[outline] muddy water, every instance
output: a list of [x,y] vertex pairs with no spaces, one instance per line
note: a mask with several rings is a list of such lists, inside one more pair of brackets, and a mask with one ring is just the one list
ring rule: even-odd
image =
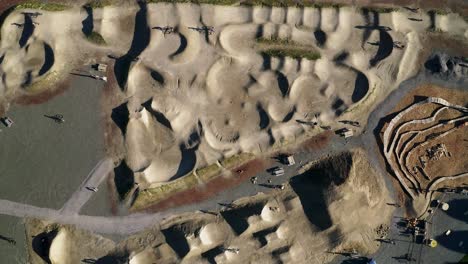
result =
[[[71,195],[103,156],[103,133],[100,125],[99,102],[102,84],[92,79],[80,77],[73,77],[71,87],[62,94],[57,96],[45,103],[37,105],[12,106],[7,114],[15,122],[10,129],[0,125],[0,191],[0,199],[5,199],[37,206],[59,209]],[[18,241],[24,241],[24,233],[23,220],[0,215],[0,235],[12,238]],[[27,263],[19,260],[25,256],[23,242],[18,242],[16,246],[12,246],[4,241],[0,240],[0,263]],[[66,123],[59,124],[43,115],[62,114]],[[4,262],[5,258],[11,261]]]

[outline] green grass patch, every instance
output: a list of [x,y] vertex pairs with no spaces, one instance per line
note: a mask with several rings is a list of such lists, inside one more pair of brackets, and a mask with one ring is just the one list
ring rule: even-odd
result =
[[[162,184],[156,187],[145,189],[139,193],[132,206],[133,211],[141,210],[153,204],[155,204],[177,193],[196,187],[199,183],[199,179],[203,182],[208,182],[218,176],[219,176],[222,170],[217,164],[211,164],[211,165],[198,169],[197,171],[198,178],[192,173],[173,181]],[[249,153],[244,153],[222,160],[221,165],[226,168],[235,168],[254,158],[254,155]]]
[[62,11],[66,10],[70,8],[70,6],[62,4],[54,3],[43,3],[39,1],[27,1],[17,5],[15,9],[17,10],[22,9],[36,9],[48,11]]
[[206,182],[217,176],[221,173],[221,168],[216,164],[212,164],[210,165],[200,169],[196,169],[198,170],[196,171],[200,179],[204,182]]
[[257,38],[255,41],[260,44],[271,45],[292,45],[297,44],[297,43],[289,39],[282,39],[274,37],[270,38],[266,38],[262,37],[261,38]]
[[468,264],[468,255],[466,255],[463,257],[464,258],[460,260],[459,264]]
[[304,58],[311,60],[316,60],[321,57],[319,53],[311,46],[306,45],[302,45],[289,39],[282,39],[273,37],[271,38],[258,38],[254,41],[260,46],[258,47],[262,54],[273,57],[289,57],[297,59]]
[[90,7],[94,9],[98,8],[102,8],[106,6],[109,6],[115,3],[114,2],[113,0],[93,0],[88,2],[83,6],[86,6]]
[[314,3],[311,1],[305,1],[304,3],[303,1],[303,6],[307,7],[320,8],[340,8],[345,6],[344,4],[334,3]]
[[250,153],[240,153],[242,154],[232,156],[223,160],[220,162],[223,167],[227,169],[232,169],[239,166],[244,163],[254,158],[254,155]]
[[92,33],[85,37],[89,40],[89,41],[95,44],[100,45],[105,45],[107,44],[103,37],[98,33],[94,31]]
[[447,15],[451,12],[444,9],[433,9],[435,10],[431,10],[428,12],[438,15]]
[[288,57],[296,59],[299,59],[304,58],[310,60],[316,60],[320,58],[320,54],[314,51],[300,49],[288,48],[273,48],[275,49],[270,49],[262,51],[263,54],[268,56],[275,57]]
[[132,210],[140,210],[145,208],[151,205],[159,202],[179,192],[195,187],[198,183],[196,176],[192,173],[176,180],[169,182],[153,188],[149,188],[144,190],[139,193],[132,206]]
[[230,0],[198,0],[200,1],[192,0],[148,0],[147,3],[185,3],[200,4],[204,4],[223,5],[233,5],[239,2],[240,1]]

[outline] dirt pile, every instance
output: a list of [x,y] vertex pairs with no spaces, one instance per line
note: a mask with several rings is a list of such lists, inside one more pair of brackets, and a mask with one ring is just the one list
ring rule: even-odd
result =
[[[207,261],[213,263],[248,263],[281,261],[287,263],[326,263],[334,257],[334,253],[347,252],[354,248],[361,254],[369,254],[377,249],[378,244],[374,239],[381,236],[389,220],[393,207],[386,204],[389,200],[388,194],[380,177],[375,174],[360,150],[349,152],[319,162],[308,171],[292,179],[290,185],[286,189],[271,193],[242,198],[227,206],[225,210],[218,212],[207,212],[188,213],[164,219],[157,227],[127,238],[111,248],[106,247],[101,250],[97,241],[98,236],[87,234],[79,238],[67,227],[60,227],[59,235],[66,228],[66,238],[73,239],[77,243],[89,241],[88,245],[94,245],[94,251],[68,251],[68,259],[86,258],[102,260],[129,260],[132,264],[157,262],[168,263],[201,263]],[[58,248],[55,245],[58,234],[52,241],[52,248]],[[39,232],[45,227],[39,227],[34,234]]]

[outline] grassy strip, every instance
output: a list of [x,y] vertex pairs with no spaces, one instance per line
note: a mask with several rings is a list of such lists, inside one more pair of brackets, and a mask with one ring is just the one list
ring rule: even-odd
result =
[[238,2],[239,1],[231,0],[202,0],[198,1],[194,0],[149,0],[146,2],[151,3],[184,3],[203,4],[223,5],[232,5]]
[[26,91],[29,95],[33,95],[44,91],[48,89],[50,89],[51,85],[57,83],[60,79],[59,73],[55,71],[51,71],[47,73],[47,75],[35,82],[25,87],[22,87],[24,91]]
[[153,188],[149,188],[142,191],[139,194],[136,198],[132,206],[132,210],[140,210],[145,208],[152,204],[154,204],[163,200],[169,196],[170,194],[174,194],[188,189],[194,187],[199,183],[195,175],[192,172],[191,174],[167,183],[161,185]]
[[216,164],[212,164],[208,166],[200,169],[197,169],[197,174],[201,181],[206,182],[212,179],[217,176],[221,173],[221,168]]
[[468,255],[466,255],[463,257],[464,258],[460,260],[459,264],[468,264]]
[[[219,176],[222,170],[217,164],[212,164],[196,171],[198,178],[192,173],[170,182],[164,183],[156,187],[146,189],[140,192],[135,201],[132,207],[132,210],[140,210],[157,203],[177,193],[197,186],[199,179],[203,182],[208,182],[218,176]],[[236,155],[221,161],[221,165],[226,168],[235,168],[254,158],[254,155],[247,153],[241,153],[240,155]]]
[[242,153],[239,155],[235,155],[231,157],[225,159],[220,162],[223,167],[227,169],[232,169],[239,166],[239,164],[242,164],[247,162],[248,161],[249,161],[255,157],[253,154],[249,153]]
[[321,57],[319,53],[313,51],[300,49],[288,48],[277,48],[273,49],[269,49],[261,52],[265,55],[272,57],[288,57],[296,59],[299,59],[304,58],[310,60],[316,60],[320,58]]
[[53,3],[43,3],[39,1],[27,1],[25,2],[17,5],[15,9],[17,10],[22,9],[36,9],[48,11],[62,11],[66,10],[70,8],[71,7],[63,4]]
[[102,8],[106,6],[109,6],[115,4],[113,3],[114,1],[112,0],[92,0],[88,2],[83,6],[86,6],[94,9],[97,8]]
[[321,57],[320,53],[314,51],[311,47],[297,43],[289,39],[282,39],[273,37],[271,38],[257,38],[255,42],[261,45],[260,49],[263,55],[274,57],[289,57],[297,59],[304,58],[310,60],[316,60]]
[[85,38],[89,39],[87,40],[95,44],[100,45],[105,45],[107,44],[103,37],[98,33],[94,31]]
[[260,44],[271,45],[292,45],[297,44],[297,43],[289,39],[282,39],[274,37],[270,38],[266,38],[262,37],[261,38],[257,38],[255,41]]

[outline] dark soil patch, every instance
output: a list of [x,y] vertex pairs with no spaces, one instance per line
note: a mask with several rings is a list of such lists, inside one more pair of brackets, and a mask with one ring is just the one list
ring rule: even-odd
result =
[[66,89],[70,87],[70,79],[67,78],[67,79],[57,84],[53,90],[47,90],[43,92],[33,95],[22,94],[15,98],[14,103],[21,105],[41,104],[47,101],[56,96],[61,94],[66,91]]

